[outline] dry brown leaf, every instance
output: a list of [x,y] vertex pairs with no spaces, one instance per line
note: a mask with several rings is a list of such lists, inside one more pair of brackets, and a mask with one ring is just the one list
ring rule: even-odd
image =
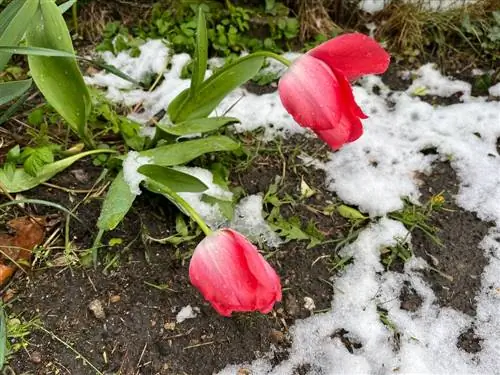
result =
[[19,265],[29,264],[32,254],[32,250],[43,242],[45,235],[45,229],[47,222],[46,217],[20,217],[9,221],[6,225],[13,230],[15,234],[0,234],[0,286],[4,284],[13,274]]

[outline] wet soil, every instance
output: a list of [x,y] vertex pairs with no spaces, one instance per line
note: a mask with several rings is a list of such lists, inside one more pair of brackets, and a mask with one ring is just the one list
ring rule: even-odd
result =
[[[331,245],[320,245],[307,250],[307,243],[294,241],[282,245],[278,250],[262,248],[281,277],[283,288],[283,299],[270,314],[234,314],[232,318],[220,317],[190,284],[188,278],[189,253],[201,238],[178,247],[149,242],[144,237],[145,233],[160,238],[175,233],[175,208],[165,199],[145,192],[137,199],[133,209],[117,229],[105,235],[102,244],[119,243],[100,249],[98,267],[83,267],[73,256],[83,256],[94,240],[95,226],[103,196],[87,198],[74,213],[83,221],[83,225],[72,221],[69,228],[74,255],[59,250],[64,246],[63,235],[54,243],[41,268],[34,269],[28,276],[18,275],[8,288],[15,293],[15,299],[6,309],[26,320],[38,318],[43,329],[34,330],[30,337],[30,345],[16,354],[9,363],[15,373],[83,375],[97,373],[91,366],[106,374],[210,374],[231,363],[240,363],[258,358],[271,351],[272,362],[278,363],[286,358],[289,345],[288,329],[296,319],[307,317],[314,313],[304,307],[304,297],[312,298],[318,312],[329,308],[333,290],[327,281],[331,275],[327,260],[333,255]],[[282,172],[282,162],[292,163],[294,155],[288,152],[289,160],[270,154],[255,157],[249,169],[233,176],[232,186],[244,186],[248,193],[265,192]],[[320,214],[305,209],[335,198],[327,194],[317,194],[284,211],[283,216],[300,213],[306,221],[313,219],[327,239],[336,238],[346,227],[344,218]],[[101,172],[86,160],[54,178],[50,183],[70,189],[90,189]],[[297,167],[288,171],[281,182],[279,196],[289,195],[298,197],[301,178],[320,191],[325,191],[323,173]],[[68,193],[52,187],[41,186],[23,195],[52,201],[71,208],[80,203],[85,194]],[[189,305],[195,309],[196,317],[177,324],[176,317],[180,309]],[[41,215],[57,212],[50,207],[26,207]],[[297,368],[298,374],[306,372]]]
[[448,162],[440,162],[435,164],[433,172],[425,178],[421,191],[423,201],[427,201],[432,196],[444,191],[444,195],[446,202],[445,208],[438,211],[431,217],[430,224],[438,229],[437,236],[442,243],[438,244],[427,235],[421,231],[416,230],[412,236],[412,244],[415,255],[424,258],[435,270],[426,271],[425,278],[431,286],[441,306],[450,307],[472,316],[475,315],[476,304],[475,297],[481,286],[481,274],[487,263],[484,252],[478,245],[486,235],[491,225],[478,219],[473,213],[464,211],[454,203],[453,196],[458,193],[458,183],[456,174]]

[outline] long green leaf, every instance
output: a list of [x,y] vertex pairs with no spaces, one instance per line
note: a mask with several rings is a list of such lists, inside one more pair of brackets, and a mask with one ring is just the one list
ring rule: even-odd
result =
[[201,6],[198,9],[198,18],[196,34],[196,47],[193,64],[193,71],[191,81],[190,96],[194,96],[199,86],[204,80],[206,70],[207,66],[208,52],[208,41],[206,25],[205,15],[203,10]]
[[125,181],[123,171],[120,171],[113,181],[108,191],[102,206],[101,212],[96,226],[101,230],[107,231],[114,229],[123,219],[132,206],[133,203],[136,197],[136,194],[132,193],[129,186]]
[[[28,61],[33,79],[48,102],[69,124],[74,131],[87,143],[92,143],[87,133],[87,122],[91,109],[90,95],[77,64],[75,58],[40,56],[28,55]],[[40,0],[40,6],[26,35],[27,45],[31,47],[39,47],[59,50],[74,54],[71,38],[64,19],[59,9],[53,0]]]
[[80,159],[87,156],[100,153],[114,153],[114,150],[104,149],[97,149],[84,152],[78,154],[55,162],[50,164],[45,165],[41,168],[36,176],[29,175],[23,168],[18,168],[11,174],[6,172],[2,169],[0,169],[0,181],[4,186],[8,193],[14,193],[28,190],[48,180],[70,166],[75,162]]
[[[17,45],[20,41],[27,30],[35,13],[38,6],[38,1],[14,0],[0,13],[0,45]],[[8,53],[0,53],[0,71],[2,71],[12,55]]]
[[152,158],[154,164],[162,166],[172,166],[184,164],[206,153],[222,151],[231,151],[239,148],[239,144],[228,137],[222,136],[214,136],[206,138],[171,144],[140,152],[140,155]]
[[240,58],[226,67],[218,71],[212,76],[200,85],[196,91],[195,95],[190,96],[190,89],[187,89],[180,93],[170,104],[167,111],[171,120],[175,123],[198,118],[207,117],[229,93],[250,79],[258,73],[264,61],[265,57],[261,55],[253,54]]
[[176,192],[203,192],[209,188],[201,181],[197,178],[188,174],[166,167],[155,165],[143,165],[137,171],[155,182],[166,186]]
[[[184,164],[208,152],[225,151],[230,151],[238,148],[239,144],[227,137],[221,136],[215,136],[174,144],[162,146],[138,153],[141,155],[152,158],[153,162],[156,166],[171,166]],[[124,178],[122,170],[117,176],[111,185],[105,198],[97,225],[100,230],[108,231],[114,229],[123,219],[132,206],[136,196],[130,189]],[[148,188],[153,191],[150,187],[155,185],[154,180],[148,179],[146,184]]]
[[32,84],[32,79],[26,79],[28,80],[12,81],[8,82],[0,83],[0,105],[7,103],[16,98],[20,96],[30,88]]
[[176,124],[177,125],[170,125],[159,123],[155,125],[167,133],[179,136],[191,135],[192,134],[204,133],[214,131],[226,125],[238,122],[240,121],[236,118],[232,117],[216,117],[212,118],[205,118],[190,120]]
[[125,73],[121,71],[114,66],[102,63],[96,60],[90,59],[83,57],[64,51],[55,49],[38,47],[32,47],[14,46],[0,45],[0,52],[2,51],[7,52],[11,54],[18,54],[32,56],[62,57],[75,58],[93,65],[128,81],[138,86],[142,84]]

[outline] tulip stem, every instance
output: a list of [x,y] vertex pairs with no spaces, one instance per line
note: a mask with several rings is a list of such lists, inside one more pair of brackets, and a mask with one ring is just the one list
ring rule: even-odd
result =
[[292,62],[282,56],[272,52],[268,51],[259,51],[252,54],[252,55],[256,56],[260,55],[265,57],[272,58],[280,62],[288,67],[290,67],[292,63]]
[[148,184],[160,191],[171,201],[185,214],[195,221],[203,232],[208,236],[213,232],[204,221],[194,208],[179,195],[175,192],[166,186],[162,184],[157,184],[152,181],[149,181]]

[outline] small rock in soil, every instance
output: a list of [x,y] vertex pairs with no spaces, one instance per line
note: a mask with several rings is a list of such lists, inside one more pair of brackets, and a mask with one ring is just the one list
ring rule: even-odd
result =
[[304,307],[312,313],[313,311],[316,307],[313,299],[309,297],[304,297]]
[[36,351],[35,351],[31,353],[30,358],[31,362],[37,364],[41,363],[42,361],[42,357],[40,352]]
[[270,335],[271,341],[275,343],[276,344],[280,344],[284,342],[285,338],[285,337],[284,333],[278,330],[272,329]]
[[293,294],[287,294],[286,298],[285,299],[285,309],[287,313],[291,316],[295,316],[299,314],[300,310],[300,308],[298,304],[296,299]]
[[101,302],[97,298],[89,303],[88,308],[94,315],[97,319],[101,320],[105,319],[106,316]]

